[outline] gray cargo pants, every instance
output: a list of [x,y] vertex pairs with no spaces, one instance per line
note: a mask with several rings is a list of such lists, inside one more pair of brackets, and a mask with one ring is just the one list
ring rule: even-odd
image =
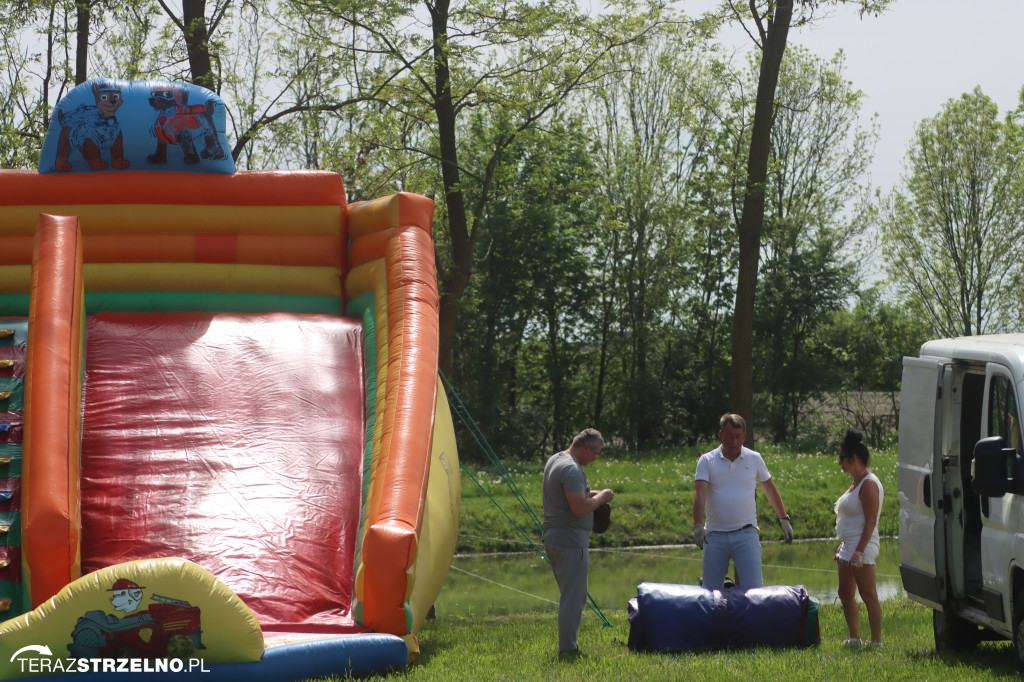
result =
[[545,551],[550,561],[560,594],[558,616],[559,650],[565,652],[577,649],[577,635],[588,592],[589,548],[573,547],[558,547],[544,542]]

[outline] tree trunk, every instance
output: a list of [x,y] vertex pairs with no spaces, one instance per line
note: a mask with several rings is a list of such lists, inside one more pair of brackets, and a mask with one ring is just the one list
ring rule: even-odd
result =
[[183,0],[182,7],[183,14],[184,36],[193,83],[216,91],[209,45],[209,37],[205,14],[206,0]]
[[442,275],[439,317],[439,363],[441,371],[451,374],[452,355],[459,303],[469,283],[472,265],[472,245],[464,195],[461,189],[456,140],[456,113],[451,90],[447,43],[447,25],[450,0],[441,0],[430,6],[433,40],[435,88],[433,104],[437,118],[441,170],[451,249],[451,261],[448,271]]
[[91,11],[90,3],[80,2],[76,6],[77,23],[76,38],[75,82],[78,86],[88,80],[88,63]]
[[774,115],[774,100],[793,10],[793,0],[779,0],[774,12],[767,20],[767,29],[762,36],[762,54],[748,161],[744,200],[738,232],[739,240],[739,266],[734,314],[732,349],[732,410],[747,419],[747,444],[753,443],[753,383],[752,378],[753,318],[761,240],[764,220],[765,193],[770,147],[770,138]]
[[569,427],[565,422],[565,377],[566,369],[564,365],[565,360],[560,353],[559,342],[558,301],[553,291],[547,291],[545,304],[547,320],[548,367],[549,379],[551,383],[552,431],[554,443],[564,442],[567,437],[571,436]]

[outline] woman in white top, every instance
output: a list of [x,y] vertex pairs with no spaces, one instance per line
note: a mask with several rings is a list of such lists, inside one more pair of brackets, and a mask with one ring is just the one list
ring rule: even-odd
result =
[[883,489],[881,483],[868,467],[870,455],[860,432],[849,428],[839,450],[839,463],[843,471],[852,476],[852,484],[835,503],[837,537],[842,541],[834,557],[838,563],[839,593],[850,636],[844,644],[861,644],[859,610],[855,595],[857,590],[867,609],[872,645],[880,646],[882,618],[876,586],[875,564],[879,551],[878,519],[883,499]]

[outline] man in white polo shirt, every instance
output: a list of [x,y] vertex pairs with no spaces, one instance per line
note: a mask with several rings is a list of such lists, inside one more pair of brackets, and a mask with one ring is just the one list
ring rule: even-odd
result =
[[731,558],[734,563],[739,586],[762,587],[761,554],[756,509],[756,483],[760,483],[770,504],[780,520],[786,543],[793,542],[793,528],[780,495],[760,454],[745,447],[746,430],[744,417],[736,414],[726,414],[721,417],[719,436],[721,446],[699,457],[696,469],[694,507],[694,541],[703,551],[703,586],[708,589],[722,589]]

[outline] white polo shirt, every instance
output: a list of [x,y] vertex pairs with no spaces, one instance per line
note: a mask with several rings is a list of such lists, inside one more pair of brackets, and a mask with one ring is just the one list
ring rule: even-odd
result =
[[712,451],[704,454],[698,459],[695,481],[708,481],[709,489],[706,505],[705,529],[710,532],[715,531],[725,532],[737,530],[749,525],[757,526],[756,503],[756,483],[770,481],[771,476],[760,454],[745,447],[741,447],[741,453],[734,461],[730,461],[723,455],[721,446]]

